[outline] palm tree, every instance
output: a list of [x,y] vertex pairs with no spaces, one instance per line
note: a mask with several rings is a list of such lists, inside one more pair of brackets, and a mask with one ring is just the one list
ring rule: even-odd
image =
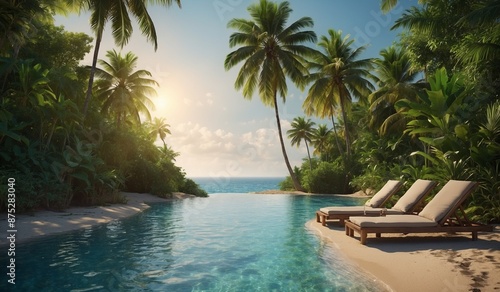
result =
[[375,73],[372,77],[379,88],[369,96],[371,118],[370,123],[372,127],[376,127],[382,136],[389,132],[401,133],[406,127],[406,121],[401,113],[396,111],[394,107],[395,102],[401,99],[415,100],[418,84],[414,83],[419,73],[411,70],[411,60],[404,49],[392,46],[379,52],[382,57],[374,60],[375,68]]
[[3,91],[8,82],[9,75],[14,68],[20,49],[28,42],[30,37],[37,33],[37,26],[39,30],[40,23],[53,22],[53,15],[55,12],[63,14],[66,7],[62,1],[64,0],[11,0],[7,1],[0,1],[0,56],[7,57],[4,61],[8,61],[0,71],[0,77],[3,77],[0,87],[0,96],[4,97]]
[[19,50],[29,37],[30,33],[33,33],[34,29],[33,19],[41,14],[43,10],[40,5],[39,1],[32,0],[30,1],[21,1],[16,0],[12,1],[4,1],[0,2],[0,52],[3,56],[10,52],[12,57],[16,58]]
[[133,28],[129,13],[135,16],[139,24],[140,29],[149,41],[153,42],[155,50],[157,49],[157,36],[155,27],[147,9],[148,2],[163,5],[169,7],[175,1],[180,8],[181,5],[180,0],[152,0],[148,1],[144,0],[140,1],[106,0],[107,1],[97,0],[86,0],[82,1],[70,0],[66,0],[71,7],[77,7],[78,11],[91,10],[90,25],[96,36],[96,40],[93,57],[92,66],[90,72],[89,81],[83,110],[83,114],[86,114],[89,104],[92,92],[95,71],[96,69],[100,45],[103,37],[104,28],[108,21],[111,21],[112,33],[115,43],[122,47],[127,44],[132,34]]
[[306,114],[313,114],[319,116],[320,118],[331,117],[335,127],[335,125],[333,117],[336,109],[340,108],[344,124],[347,159],[348,160],[351,154],[348,113],[350,110],[353,96],[363,101],[373,89],[373,86],[366,77],[370,74],[368,70],[372,64],[371,59],[362,59],[358,60],[359,55],[365,50],[364,46],[353,49],[352,47],[354,40],[348,35],[342,38],[342,31],[328,30],[329,36],[322,36],[318,45],[323,49],[324,53],[318,52],[309,66],[316,71],[308,77],[313,83],[303,104]]
[[500,0],[492,0],[488,1],[479,2],[478,7],[458,21],[458,25],[463,27],[472,26],[477,27],[479,31],[474,39],[465,43],[463,50],[459,51],[457,54],[460,60],[467,63],[484,63],[496,59],[496,60],[500,59],[500,25],[499,21],[500,9]]
[[302,140],[304,141],[307,151],[310,168],[312,171],[312,165],[308,142],[309,144],[312,139],[314,131],[315,131],[314,127],[315,123],[309,119],[306,121],[304,117],[295,117],[291,125],[292,129],[287,131],[288,136],[291,140],[292,147],[293,146],[297,145],[295,146],[299,147]]
[[254,4],[248,7],[252,20],[240,19],[232,19],[227,26],[238,31],[231,35],[229,42],[231,48],[240,45],[238,49],[228,54],[225,60],[225,69],[229,70],[240,62],[244,62],[235,81],[235,89],[242,89],[244,98],[251,99],[255,90],[258,89],[260,98],[264,105],[274,107],[280,142],[286,166],[296,189],[303,190],[290,164],[286,151],[281,128],[277,98],[279,93],[284,103],[286,101],[287,89],[287,77],[302,89],[305,84],[305,76],[308,72],[304,57],[310,55],[314,50],[302,44],[316,41],[316,34],[312,31],[306,31],[301,29],[313,26],[313,20],[308,17],[303,17],[288,26],[285,26],[292,11],[288,2],[276,3],[265,0],[261,0],[258,4]]
[[384,12],[388,12],[394,8],[398,3],[398,0],[381,0],[381,10]]
[[170,125],[166,123],[165,118],[157,118],[156,116],[151,124],[151,130],[148,134],[155,139],[158,135],[163,142],[164,146],[164,148],[166,148],[166,144],[164,139],[165,139],[167,134],[171,134],[170,129],[169,130]]
[[328,153],[330,152],[331,148],[331,130],[327,128],[328,127],[324,124],[320,124],[315,130],[313,134],[312,140],[312,144],[315,146],[314,154],[320,156],[326,155],[326,159],[324,160],[328,160]]
[[158,86],[157,82],[150,78],[152,74],[148,71],[144,70],[133,71],[137,64],[137,56],[130,52],[123,56],[114,50],[107,51],[106,55],[110,61],[99,60],[99,64],[104,68],[96,70],[96,76],[98,79],[95,84],[96,94],[99,99],[103,101],[102,107],[102,111],[115,114],[118,127],[129,115],[135,122],[140,123],[140,114],[144,114],[149,121],[151,118],[148,108],[154,109],[154,103],[149,99],[148,95],[156,95],[156,91],[153,86]]

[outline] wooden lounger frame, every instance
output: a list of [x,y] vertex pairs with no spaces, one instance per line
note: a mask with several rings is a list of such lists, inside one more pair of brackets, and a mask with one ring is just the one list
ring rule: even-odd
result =
[[[345,234],[353,238],[356,231],[360,236],[360,243],[364,245],[367,240],[367,235],[370,233],[375,233],[377,237],[381,237],[381,233],[444,233],[467,232],[471,232],[472,240],[477,240],[479,231],[491,232],[493,230],[493,226],[489,225],[485,225],[478,223],[471,222],[466,215],[463,206],[463,204],[467,197],[477,188],[478,184],[476,183],[466,195],[454,206],[450,210],[438,224],[437,226],[431,227],[362,227],[350,221],[345,221]],[[407,215],[410,216],[419,216],[417,215]]]
[[[353,215],[346,214],[342,214],[330,215],[327,213],[323,212],[319,209],[316,213],[316,222],[321,222],[324,227],[328,224],[327,220],[339,220],[339,225],[343,226],[346,220]],[[390,200],[392,196],[396,193],[404,186],[401,182],[398,187],[395,190],[394,188],[393,192],[378,206],[374,208],[379,208],[383,206]]]
[[[316,222],[320,223],[324,226],[328,225],[328,220],[338,220],[340,226],[344,226],[345,222],[353,214],[334,214],[330,215],[320,210],[316,211]],[[416,210],[435,187],[436,187],[437,183],[434,183],[434,185],[428,189],[426,193],[422,196],[420,200],[413,205],[411,209],[404,214],[413,214]],[[393,195],[389,196],[378,208],[385,205],[392,197],[396,193],[402,188],[403,184],[401,184],[398,189],[394,191]],[[365,216],[375,216],[372,211],[371,214],[364,215]],[[363,216],[363,215],[355,215],[358,216]]]

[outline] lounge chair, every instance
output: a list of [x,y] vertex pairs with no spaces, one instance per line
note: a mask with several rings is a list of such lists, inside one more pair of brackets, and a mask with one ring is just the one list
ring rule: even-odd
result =
[[475,190],[478,185],[476,182],[467,181],[449,180],[443,187],[425,207],[418,215],[388,215],[384,217],[363,217],[355,216],[351,217],[345,223],[345,227],[346,235],[354,237],[354,232],[359,233],[361,245],[366,243],[368,233],[375,233],[378,238],[383,233],[438,233],[461,232],[472,232],[472,240],[477,240],[477,235],[478,231],[493,231],[492,226],[484,225],[472,222],[467,218],[462,205],[468,196]]
[[371,199],[366,202],[364,206],[343,206],[328,207],[322,208],[316,212],[316,216],[317,222],[321,222],[324,227],[327,223],[327,220],[338,219],[341,225],[343,225],[345,220],[354,215],[362,215],[366,212],[372,214],[376,213],[380,214],[381,207],[396,193],[400,190],[403,185],[400,181],[394,180],[389,180]]

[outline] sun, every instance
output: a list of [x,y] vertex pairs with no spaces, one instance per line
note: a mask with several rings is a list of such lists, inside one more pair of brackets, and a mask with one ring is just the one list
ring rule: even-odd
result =
[[154,99],[154,103],[157,111],[163,110],[167,109],[168,105],[168,98],[164,95],[159,95]]
[[154,102],[157,113],[159,111],[164,112],[168,110],[169,108],[173,106],[172,101],[172,95],[170,91],[164,88],[158,88],[157,91],[157,95],[151,99]]
[[155,110],[151,112],[152,116],[161,117],[167,117],[174,118],[178,114],[180,110],[178,102],[172,97],[176,97],[175,93],[170,90],[166,89],[157,89],[157,95],[151,99],[155,106]]

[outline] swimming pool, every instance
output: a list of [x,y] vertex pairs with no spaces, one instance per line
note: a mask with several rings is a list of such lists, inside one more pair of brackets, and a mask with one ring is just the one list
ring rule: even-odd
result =
[[314,217],[314,213],[319,207],[327,205],[351,205],[361,203],[352,198],[246,194],[213,194],[208,198],[199,198],[156,204],[144,212],[126,219],[88,229],[63,234],[19,245],[16,260],[18,264],[16,287],[18,291],[341,291],[384,291],[373,279],[344,263],[334,248],[307,231],[303,224]]

